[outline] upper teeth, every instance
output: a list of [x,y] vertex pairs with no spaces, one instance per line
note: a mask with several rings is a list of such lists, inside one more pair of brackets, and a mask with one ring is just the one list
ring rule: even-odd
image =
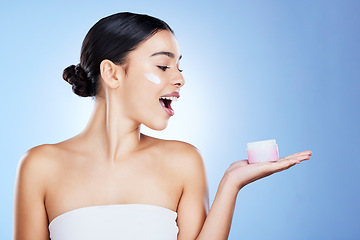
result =
[[174,96],[172,97],[162,97],[159,99],[165,99],[173,101],[177,101],[178,98]]

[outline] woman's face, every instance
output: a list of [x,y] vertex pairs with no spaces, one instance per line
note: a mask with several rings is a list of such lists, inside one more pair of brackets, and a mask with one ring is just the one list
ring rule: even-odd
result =
[[136,49],[129,53],[127,60],[127,73],[122,84],[124,101],[126,103],[125,110],[128,116],[134,120],[139,122],[154,130],[163,130],[167,125],[167,121],[174,113],[170,103],[178,99],[180,89],[184,84],[184,79],[179,68],[179,62],[181,58],[179,45],[175,37],[170,31],[164,30],[158,32],[147,40],[139,45]]

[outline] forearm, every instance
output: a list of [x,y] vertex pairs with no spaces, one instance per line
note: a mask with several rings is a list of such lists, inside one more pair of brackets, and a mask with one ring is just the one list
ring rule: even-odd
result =
[[231,181],[229,177],[225,175],[221,181],[218,188],[215,198],[211,207],[208,215],[205,221],[202,230],[196,240],[227,240],[231,226],[237,195],[239,189],[234,186]]
[[310,159],[312,152],[310,151],[305,151],[290,155],[275,162],[266,162],[249,164],[247,160],[238,161],[230,165],[219,185],[218,190],[211,208],[198,237],[197,240],[227,240],[230,229],[237,196],[239,190],[246,185],[252,182],[270,175],[287,169],[302,161]]

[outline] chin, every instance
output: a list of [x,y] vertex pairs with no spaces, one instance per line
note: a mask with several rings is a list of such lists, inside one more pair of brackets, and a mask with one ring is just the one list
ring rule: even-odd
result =
[[165,120],[156,122],[155,121],[148,123],[143,123],[145,126],[153,130],[159,131],[163,130],[167,127],[168,123],[168,120],[164,121]]

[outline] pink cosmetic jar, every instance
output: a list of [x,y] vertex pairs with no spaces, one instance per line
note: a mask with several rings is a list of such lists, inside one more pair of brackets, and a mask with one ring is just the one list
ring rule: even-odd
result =
[[251,163],[265,162],[272,161],[276,161],[279,159],[278,148],[275,138],[270,140],[253,142],[249,143],[247,143],[247,146],[248,162]]

